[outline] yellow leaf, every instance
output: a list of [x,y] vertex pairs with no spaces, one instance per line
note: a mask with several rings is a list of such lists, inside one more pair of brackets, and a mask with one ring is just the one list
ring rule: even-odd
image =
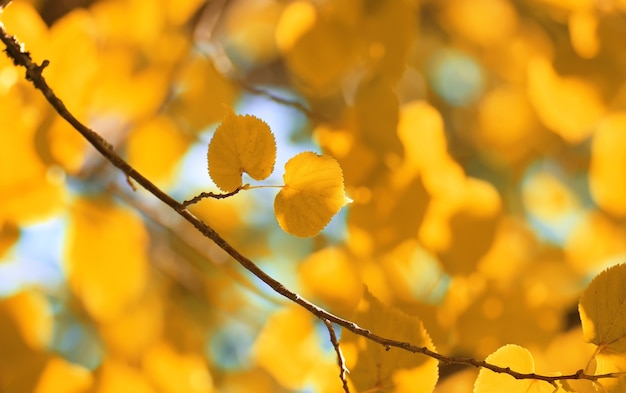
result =
[[[267,320],[254,345],[254,357],[257,364],[275,378],[281,385],[293,389],[301,388],[310,372],[323,356],[319,343],[319,339],[315,333],[310,314],[298,306],[292,305],[278,311]],[[289,353],[289,356],[281,356],[285,353]]]
[[564,246],[564,250],[568,262],[572,267],[576,271],[580,274],[587,274],[590,270],[594,270],[598,271],[602,268],[607,266],[607,261],[622,255],[626,255],[626,232],[620,224],[600,211],[593,210],[584,214],[572,229]]
[[312,152],[303,152],[290,159],[285,165],[285,172],[284,177],[285,185],[277,195],[274,204],[276,216],[281,228],[290,234],[301,237],[310,237],[316,235],[329,223],[331,219],[349,200],[345,195],[342,171],[338,163],[332,158],[328,156],[321,156]]
[[74,204],[74,208],[69,227],[67,265],[70,287],[92,317],[100,322],[113,320],[137,300],[142,293],[147,280],[148,264],[146,252],[147,236],[143,223],[135,214],[119,207],[107,200],[94,200],[78,199]]
[[156,346],[151,350],[147,352],[144,358],[143,366],[146,373],[150,378],[154,385],[163,393],[172,393],[176,392],[185,393],[206,393],[213,392],[213,380],[209,373],[205,359],[198,354],[192,353],[187,354],[178,352],[166,343],[163,343]]
[[583,58],[588,59],[595,57],[598,53],[600,49],[600,41],[598,35],[598,29],[599,21],[596,14],[590,10],[584,9],[572,13],[569,17],[568,24],[572,45],[577,54]]
[[[182,157],[192,140],[179,130],[176,124],[168,117],[161,115],[139,125],[134,129],[128,140],[127,151],[129,163],[145,176],[155,182],[166,181],[172,181],[174,171],[178,162]],[[155,159],[155,155],[158,155],[159,159]]]
[[156,393],[156,391],[151,385],[144,374],[135,367],[118,360],[106,359],[101,365],[97,371],[98,379],[95,384],[98,388],[94,390],[97,393],[112,393],[123,392],[146,393]]
[[227,44],[231,58],[236,58],[238,63],[260,65],[269,63],[275,60],[277,53],[275,34],[276,25],[281,15],[284,5],[280,2],[269,2],[254,0],[246,0],[233,3],[225,17],[224,25],[228,32],[228,39]]
[[236,115],[229,109],[222,123],[217,129],[209,145],[208,154],[208,162],[209,174],[216,185],[225,192],[233,191],[242,185],[241,174],[246,171],[254,180],[262,180],[266,178],[272,173],[276,157],[276,146],[274,137],[268,125],[260,119],[250,115]]
[[[474,393],[502,392],[513,393],[553,393],[566,391],[559,387],[557,390],[549,383],[544,381],[532,379],[517,380],[510,375],[502,373],[498,373],[482,368],[475,382]],[[502,367],[509,367],[516,372],[525,373],[531,373],[535,372],[535,364],[531,353],[525,348],[515,345],[509,344],[500,348],[486,358],[486,362]]]
[[407,172],[435,172],[438,179],[449,159],[448,146],[442,117],[437,109],[424,101],[413,101],[406,104],[401,108],[397,130],[398,136],[404,148],[404,162]]
[[355,136],[374,153],[382,158],[392,155],[402,156],[402,146],[395,132],[398,124],[398,113],[399,107],[398,100],[390,84],[376,80],[363,82],[358,88],[352,114]]
[[113,321],[99,325],[99,332],[108,352],[115,355],[117,359],[124,359],[132,362],[138,359],[158,340],[162,333],[164,323],[163,320],[164,309],[163,299],[157,296],[152,290],[140,300]]
[[41,142],[37,143],[37,148],[44,146],[42,150],[47,153],[53,163],[57,165],[67,173],[74,175],[79,173],[87,157],[87,152],[86,148],[88,144],[85,139],[76,132],[76,130],[63,119],[59,117],[54,120],[48,129],[46,129]]
[[468,178],[464,185],[464,189],[459,194],[463,197],[462,206],[450,215],[447,223],[451,242],[448,248],[440,252],[441,261],[450,274],[469,274],[474,270],[479,260],[485,255],[492,243],[500,215],[501,203],[499,194],[491,184],[483,180]]
[[294,46],[303,34],[304,34],[315,25],[317,17],[317,12],[313,4],[305,1],[295,1],[290,3],[285,7],[277,25],[275,33],[276,37],[275,39],[278,47],[283,53],[289,52]]
[[329,247],[312,254],[299,265],[299,276],[304,289],[321,300],[339,314],[344,315],[354,310],[362,294],[363,285],[350,254],[341,248]]
[[189,18],[193,17],[200,7],[204,4],[202,0],[166,0],[161,6],[166,8],[164,13],[168,20],[173,24],[182,24],[188,21]]
[[[472,42],[485,47],[497,44],[508,39],[516,30],[518,23],[518,18],[515,7],[508,0],[481,0],[469,2],[461,0],[455,0],[445,3],[443,15],[443,21],[445,26],[450,28],[459,36]],[[489,19],[489,23],[484,22]]]
[[[388,1],[380,2],[374,7],[365,7],[363,18],[359,23],[366,28],[356,36],[364,37],[363,48],[364,54],[369,62],[372,70],[393,83],[401,76],[405,69],[407,54],[415,37],[414,30],[417,23],[416,19],[417,11],[415,5],[405,0],[390,0]],[[378,102],[383,105],[383,99]]]
[[169,114],[193,132],[199,132],[212,123],[219,121],[228,112],[222,104],[233,102],[236,96],[236,87],[218,71],[213,63],[202,57],[195,57],[182,65],[175,82],[178,92],[172,99],[167,108]]
[[626,306],[626,264],[620,264],[606,270],[593,279],[583,294],[579,304],[579,311],[582,324],[584,339],[597,345],[607,345],[615,343],[626,335],[626,315],[623,311]]
[[[626,370],[626,349],[624,345],[613,345],[609,348],[603,348],[602,351],[595,356],[595,364],[596,362],[595,374],[622,373]],[[621,377],[603,379],[596,382],[596,390],[605,393],[620,393],[626,391],[626,378],[622,374]]]
[[39,376],[44,368],[48,357],[43,351],[48,345],[53,333],[53,318],[47,299],[40,292],[32,290],[19,293],[0,300],[0,392],[32,392]]
[[28,50],[35,54],[34,60],[38,61],[48,55],[49,36],[49,32],[47,27],[34,5],[27,2],[16,1],[11,4],[2,10],[2,22],[7,31],[19,38],[21,42],[26,44]]
[[383,256],[379,263],[386,273],[386,277],[399,299],[409,302],[416,300],[427,301],[433,297],[435,291],[440,288],[444,275],[441,267],[436,257],[423,248],[416,239],[411,239],[405,241]]
[[[165,15],[165,9],[161,3],[137,1],[110,1],[98,3],[89,9],[94,19],[94,25],[98,27],[99,32],[113,43],[124,42],[128,45],[139,45],[146,46],[158,37],[164,27]],[[129,25],[127,20],[135,20],[138,22]]]
[[560,136],[566,141],[573,144],[577,144],[589,137],[593,131],[593,126],[605,112],[605,107],[600,96],[594,86],[588,81],[580,78],[568,77],[560,77],[546,58],[538,58],[530,62],[528,73],[528,92],[530,99],[539,118],[546,127]]
[[355,49],[357,45],[357,34],[353,31],[349,21],[343,19],[359,14],[358,3],[353,1],[343,2],[338,2],[341,6],[316,9],[298,0],[285,8],[277,23],[276,33],[276,41],[278,49],[281,53],[288,68],[293,77],[312,93],[321,93],[338,86],[342,78],[349,70],[355,59]]
[[236,373],[230,372],[220,376],[220,381],[219,388],[221,392],[238,392],[273,393],[283,391],[280,386],[274,378],[264,370],[258,367],[243,370]]
[[[416,393],[432,392],[438,379],[438,362],[434,359],[395,348],[388,350],[383,346],[347,331],[342,334],[342,346],[346,346],[345,354],[347,364],[350,369],[349,376],[358,391],[380,391],[401,392],[410,391]],[[378,301],[370,292],[366,290],[353,321],[377,335],[434,349],[432,342],[422,323],[418,318],[409,316]],[[354,347],[356,347],[356,362],[353,358],[355,354]]]
[[[98,71],[107,73],[109,69],[102,69],[102,59],[96,35],[94,33],[94,19],[86,9],[76,8],[55,22],[50,31],[50,39],[46,41],[47,49],[50,53],[50,64],[46,71],[46,78],[49,84],[54,87],[55,92],[72,111],[79,118],[83,116],[89,104],[90,98],[90,86],[99,79]],[[80,68],[70,73],[66,70],[78,63],[82,64]],[[67,51],[67,43],[70,39],[74,44],[71,51]]]
[[626,196],[626,156],[622,153],[626,147],[626,112],[615,112],[606,117],[599,125],[593,137],[591,152],[591,160],[589,172],[589,179],[591,195],[597,204],[603,209],[616,216],[622,217],[626,216],[626,205],[623,200]]
[[5,299],[0,302],[0,320],[2,328],[0,336],[0,347],[5,356],[14,357],[18,351],[23,351],[27,348],[34,350],[40,350],[46,347],[52,336],[53,328],[53,322],[50,307],[47,300],[44,295],[36,291],[22,292]]
[[59,357],[54,357],[48,361],[39,379],[35,393],[47,393],[62,392],[73,393],[86,392],[91,386],[93,382],[93,377],[90,371],[82,366],[71,364],[64,359]]
[[[122,67],[114,74],[102,72],[99,76],[100,82],[92,87],[90,110],[99,114],[114,114],[123,120],[131,122],[152,116],[165,101],[168,93],[169,81],[166,67],[155,66],[138,72],[131,69]],[[104,70],[116,67],[114,60],[128,62],[132,61],[130,54],[120,53],[121,58],[117,59],[113,56],[109,56],[101,61],[106,62]]]
[[535,148],[545,142],[548,132],[538,125],[538,121],[525,91],[514,85],[509,85],[489,90],[484,96],[479,107],[478,136],[480,145],[487,147],[497,160],[513,163],[521,161],[533,152]]
[[0,96],[0,129],[16,130],[16,132],[5,133],[0,144],[0,221],[12,221],[18,224],[25,224],[42,219],[55,213],[62,209],[64,204],[63,198],[66,191],[63,182],[51,175],[52,171],[48,171],[37,142],[38,138],[38,130],[41,126],[42,116],[45,111],[40,107],[38,98],[12,94]]

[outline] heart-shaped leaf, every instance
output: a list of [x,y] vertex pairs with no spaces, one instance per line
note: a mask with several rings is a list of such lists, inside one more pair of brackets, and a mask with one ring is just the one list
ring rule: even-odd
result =
[[222,191],[230,192],[242,186],[242,174],[246,171],[254,180],[262,180],[266,178],[273,172],[276,156],[276,146],[274,136],[266,123],[251,115],[236,115],[229,109],[223,121],[216,131],[209,145],[208,154],[208,164],[209,174],[213,181]]
[[290,159],[285,165],[284,186],[277,195],[274,204],[275,213],[280,226],[287,232],[298,237],[310,237],[316,235],[329,223],[331,219],[344,205],[350,201],[345,195],[342,170],[336,160],[331,157],[317,154],[312,152],[303,152]]

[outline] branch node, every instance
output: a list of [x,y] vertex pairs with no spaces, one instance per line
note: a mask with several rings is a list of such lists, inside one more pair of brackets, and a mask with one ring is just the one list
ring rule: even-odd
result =
[[26,79],[31,82],[34,82],[36,79],[41,78],[44,69],[50,64],[49,60],[45,60],[40,64],[42,65],[35,64],[37,63],[32,63],[32,66],[28,67],[27,68],[26,75]]
[[137,190],[137,189],[133,182],[131,177],[127,174],[125,174],[126,181],[127,183],[131,188],[135,193]]
[[45,68],[49,66],[50,62],[50,61],[46,59],[45,58],[41,64],[42,65],[37,66],[37,70],[41,73]]

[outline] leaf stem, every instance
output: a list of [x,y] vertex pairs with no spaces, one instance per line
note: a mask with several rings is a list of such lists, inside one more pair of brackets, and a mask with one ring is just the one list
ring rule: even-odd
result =
[[226,193],[203,192],[196,196],[188,200],[182,201],[182,206],[187,207],[198,202],[203,199],[209,198],[218,199],[224,199],[235,195],[242,190],[246,190],[252,188],[248,184],[238,187],[234,190],[230,192]]
[[284,185],[258,185],[254,186],[249,186],[248,189],[253,189],[270,188],[283,188],[286,186]]

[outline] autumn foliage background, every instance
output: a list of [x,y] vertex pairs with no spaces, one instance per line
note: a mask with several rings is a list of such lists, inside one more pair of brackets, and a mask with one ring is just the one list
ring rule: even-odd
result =
[[[504,344],[518,344],[531,350],[539,373],[572,372],[586,366],[596,347],[583,341],[577,307],[581,292],[601,270],[624,260],[626,252],[626,56],[626,3],[618,0],[385,0],[290,1],[112,0],[63,2],[15,0],[0,16],[9,34],[15,34],[36,61],[51,60],[43,75],[71,112],[109,141],[140,172],[180,201],[203,191],[217,191],[207,173],[207,145],[227,110],[253,114],[269,123],[278,144],[277,172],[262,184],[282,185],[282,166],[294,153],[310,150],[331,155],[341,164],[347,193],[353,199],[318,237],[300,238],[282,232],[272,211],[275,188],[247,190],[225,200],[204,200],[189,209],[280,282],[332,312],[350,320],[364,295],[364,287],[390,309],[419,319],[438,353],[482,359]],[[336,356],[323,323],[274,293],[141,188],[133,191],[126,179],[64,122],[5,55],[0,57],[0,392],[341,392]],[[436,378],[431,362],[412,354],[423,363],[412,376],[394,363],[384,387],[395,391],[432,392]],[[478,370],[443,366],[435,392],[471,391]],[[347,362],[356,379],[365,377],[355,362],[358,345],[343,337]],[[570,383],[579,392],[595,391],[589,381]],[[365,327],[378,318],[358,320]]]

